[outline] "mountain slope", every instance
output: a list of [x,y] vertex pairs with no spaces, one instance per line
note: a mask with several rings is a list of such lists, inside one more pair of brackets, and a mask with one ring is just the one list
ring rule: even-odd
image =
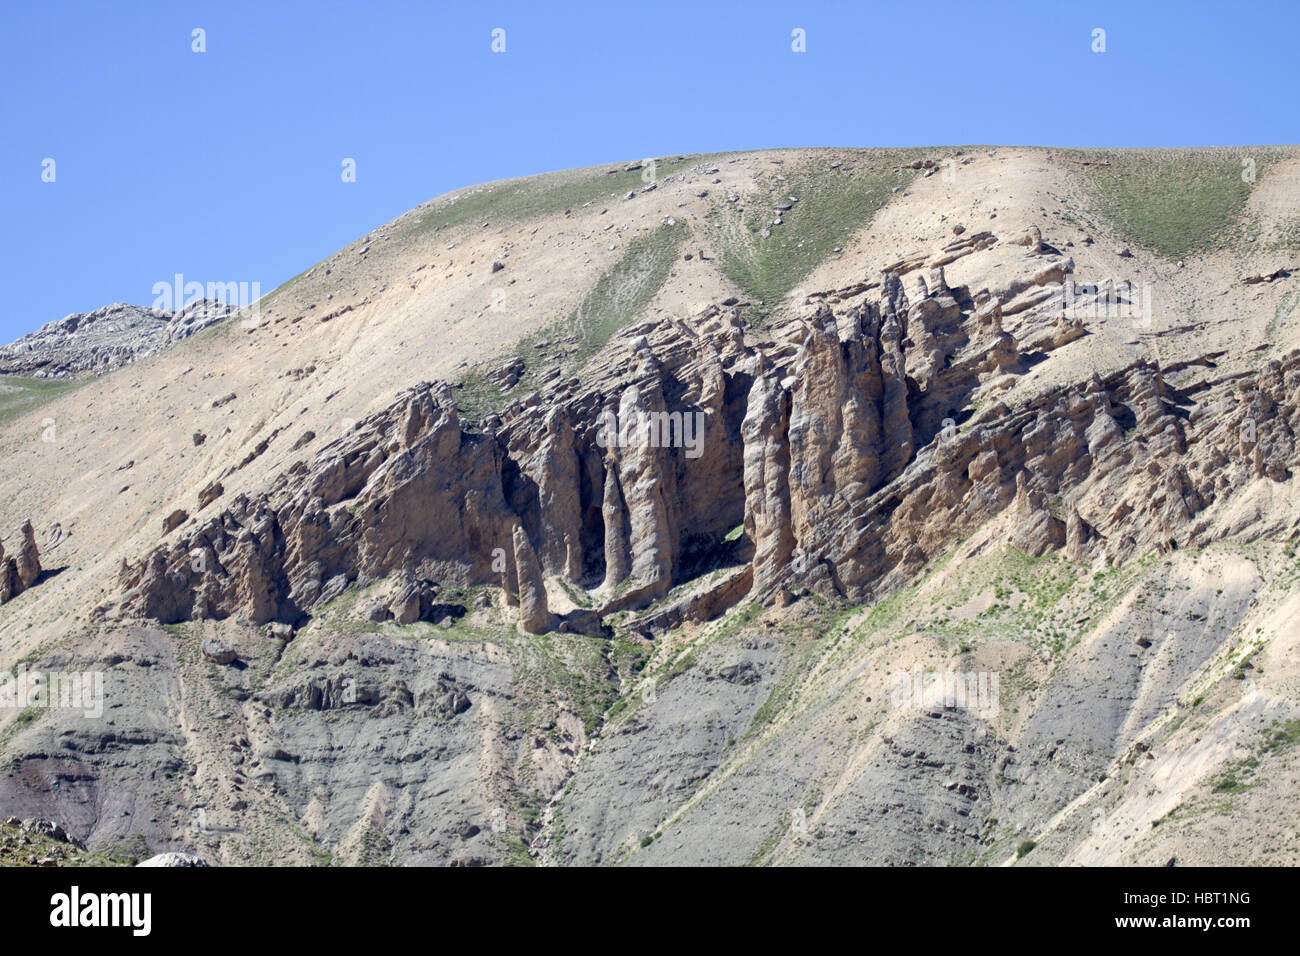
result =
[[[1292,860],[1296,818],[1286,804],[1296,699],[1285,613],[1294,606],[1299,363],[1289,230],[1300,167],[1292,150],[1259,150],[1259,181],[1175,226],[1181,236],[1229,217],[1241,235],[1179,249],[1181,263],[1137,244],[1169,221],[1158,192],[1100,190],[1097,170],[1126,172],[1131,158],[985,148],[923,151],[788,150],[624,164],[470,189],[414,210],[320,263],[246,312],[8,422],[0,435],[7,523],[33,518],[49,575],[0,609],[0,652],[9,663],[106,674],[104,715],[27,707],[0,731],[10,769],[0,782],[0,813],[55,818],[94,851],[145,840],[149,850],[190,849],[217,861],[941,863],[1181,862]],[[977,708],[900,693],[901,674],[997,675],[997,690]],[[602,439],[603,413],[677,425],[668,448]],[[1202,181],[1222,156],[1166,155],[1159,182]],[[1275,840],[1254,840],[1262,817]]]

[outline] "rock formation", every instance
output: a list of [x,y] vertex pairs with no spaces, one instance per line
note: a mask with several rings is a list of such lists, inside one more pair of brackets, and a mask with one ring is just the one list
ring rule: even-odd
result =
[[201,299],[175,312],[117,303],[83,314],[74,314],[47,324],[36,331],[0,349],[0,373],[46,378],[70,378],[86,374],[101,374],[156,352],[188,337],[230,314],[234,310],[226,303]]
[[541,633],[549,628],[551,620],[547,607],[547,598],[539,563],[522,525],[516,524],[513,531],[512,540],[520,613],[520,628],[527,633]]
[[[338,592],[397,573],[440,584],[502,587],[526,631],[596,626],[607,614],[658,600],[699,573],[699,562],[741,525],[750,597],[767,603],[802,588],[856,602],[880,599],[931,559],[1005,510],[1010,543],[1033,557],[1061,550],[1072,560],[1122,562],[1144,550],[1201,545],[1225,533],[1206,512],[1255,480],[1284,480],[1296,463],[1298,355],[1270,364],[1255,379],[1203,380],[1193,413],[1183,415],[1159,365],[1145,360],[1074,385],[1045,388],[1010,407],[1000,397],[1020,380],[1026,364],[1017,338],[1005,328],[1008,310],[1041,350],[1064,346],[1078,336],[1061,333],[1050,304],[1070,275],[1071,261],[1044,255],[1032,231],[1022,238],[1034,267],[995,292],[949,287],[943,267],[989,241],[950,243],[929,263],[901,263],[872,282],[822,295],[813,313],[761,334],[746,334],[734,312],[716,306],[691,320],[646,322],[612,340],[584,382],[560,378],[475,425],[463,424],[447,385],[423,385],[284,474],[264,496],[238,496],[224,509],[123,570],[121,613],[171,621],[236,615],[254,622],[297,621]],[[581,614],[551,615],[547,578],[589,591],[603,603]],[[741,597],[729,576],[712,599],[691,598],[690,606],[718,613]],[[398,623],[420,619],[430,599],[411,593],[388,609]]]
[[2,543],[0,543],[0,603],[5,603],[35,585],[41,578],[42,570],[33,527],[29,519],[16,533],[20,540],[14,554],[7,556]]
[[[132,366],[58,401],[85,414],[50,447],[23,414],[5,426],[10,501],[38,520],[58,514],[71,534],[42,525],[43,560],[69,569],[0,610],[11,666],[107,677],[102,716],[69,706],[4,724],[0,812],[58,820],[91,845],[191,850],[209,860],[401,864],[562,863],[1006,863],[1032,837],[1032,864],[1236,858],[1290,860],[1285,729],[1297,715],[1285,630],[1297,580],[1300,354],[1277,348],[1296,328],[1272,308],[1293,280],[1242,286],[1218,266],[1161,280],[1146,253],[1132,264],[1161,289],[1153,330],[1099,318],[1089,306],[1132,291],[1123,276],[1078,284],[1066,247],[1088,272],[1117,261],[1101,228],[1093,249],[1045,203],[1015,205],[987,191],[988,207],[955,207],[941,227],[890,212],[781,302],[724,301],[680,311],[684,291],[719,287],[691,250],[726,258],[702,233],[664,260],[675,276],[643,311],[602,325],[599,345],[561,323],[522,348],[476,357],[469,335],[435,356],[424,331],[443,328],[445,297],[483,322],[551,322],[556,303],[531,258],[582,263],[585,243],[632,242],[648,198],[638,191],[627,222],[598,202],[537,223],[421,229],[417,245],[370,236],[272,299],[266,326],[189,343],[169,359]],[[993,682],[992,698],[961,704],[948,683],[923,701],[894,699],[914,668]],[[696,194],[760,170],[771,186],[794,169],[766,157],[688,173]],[[5,536],[0,581],[7,598],[37,571],[24,534]],[[499,259],[516,278],[508,320],[469,295]],[[871,258],[897,223],[942,234],[937,248]],[[677,171],[649,196],[679,190],[661,211],[699,222]],[[419,383],[431,359],[447,374],[465,356],[462,384]],[[121,396],[165,427],[144,432],[114,399]],[[960,176],[931,197],[945,203],[974,177]],[[813,203],[789,201],[786,235]],[[1015,217],[1044,205],[1041,232]],[[1226,770],[1238,773],[1239,793],[1216,789]],[[151,382],[156,366],[184,378]]]

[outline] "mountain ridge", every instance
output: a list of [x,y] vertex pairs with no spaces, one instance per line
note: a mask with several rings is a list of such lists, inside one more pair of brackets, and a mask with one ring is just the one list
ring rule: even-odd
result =
[[[110,671],[118,730],[52,710],[1,734],[13,769],[0,783],[0,813],[52,816],[92,849],[144,839],[151,851],[190,850],[217,861],[602,862],[1010,862],[1031,834],[1027,862],[1116,861],[1130,851],[1212,862],[1295,849],[1206,845],[1205,833],[1238,826],[1203,795],[1283,812],[1294,705],[1281,610],[1293,605],[1298,339],[1285,246],[1297,161],[1275,150],[1237,208],[1244,230],[1173,262],[1112,231],[1099,211],[1109,199],[1045,150],[779,151],[668,162],[645,182],[645,163],[584,170],[498,196],[497,216],[420,224],[423,206],[360,239],[265,297],[256,316],[233,317],[40,406],[55,440],[32,436],[32,413],[2,425],[7,500],[43,530],[42,562],[66,569],[0,608],[0,653]],[[891,706],[889,670],[1002,674],[994,719],[961,706]],[[703,453],[595,441],[602,408],[636,419],[702,413]],[[986,582],[902,633],[880,615],[918,588],[946,594],[945,576]],[[1206,719],[1218,746],[1193,781],[1169,781]],[[1129,848],[1149,806],[1138,795],[1152,778],[1172,802]],[[1231,163],[1197,152],[1186,175],[1201,189]],[[97,782],[90,792],[57,796],[47,783],[74,773]],[[1100,591],[1113,603],[1105,626],[1076,620]],[[1048,569],[1060,592],[1031,583],[1018,562]],[[1248,664],[1261,673],[1241,701],[1230,693]],[[1159,578],[1190,582],[1187,598],[1162,590]],[[1223,567],[1216,596],[1201,561]],[[205,811],[203,825],[165,806]]]

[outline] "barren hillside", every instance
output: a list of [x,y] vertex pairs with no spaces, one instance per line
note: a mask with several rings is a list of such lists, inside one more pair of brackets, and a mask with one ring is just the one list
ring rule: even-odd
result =
[[[15,583],[0,610],[0,665],[103,675],[103,714],[35,703],[0,710],[0,816],[53,819],[91,852],[123,859],[180,849],[219,863],[876,863],[903,864],[1296,863],[1296,742],[1300,729],[1295,620],[1300,609],[1300,153],[1293,149],[1098,151],[968,147],[901,150],[798,149],[633,161],[474,187],[436,199],[369,233],[237,314],[109,372],[62,381],[0,379],[0,516]],[[36,577],[20,531],[29,519],[41,570]]]

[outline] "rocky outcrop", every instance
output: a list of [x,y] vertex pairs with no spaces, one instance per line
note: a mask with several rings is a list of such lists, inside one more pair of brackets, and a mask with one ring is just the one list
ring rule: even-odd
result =
[[1093,537],[1092,529],[1081,517],[1076,506],[1071,502],[1068,511],[1066,525],[1066,541],[1064,553],[1069,560],[1078,563],[1085,563],[1089,561],[1091,552],[1090,544]]
[[749,408],[742,426],[744,444],[745,534],[753,545],[753,586],[760,594],[768,591],[785,575],[795,543],[792,525],[789,483],[790,456],[788,439],[789,421],[789,397],[777,382],[774,374],[766,373],[757,378],[750,393]]
[[509,541],[501,522],[506,512],[501,493],[501,458],[495,442],[483,435],[465,436],[446,389],[424,386],[404,395],[392,408],[322,450],[311,466],[296,464],[263,496],[236,496],[227,509],[122,572],[131,610],[166,621],[238,613],[256,623],[272,620],[292,621],[342,586],[379,579],[397,570],[419,571],[432,580],[484,583],[490,578],[495,549]]
[[14,554],[6,555],[4,546],[0,542],[0,603],[5,603],[38,583],[42,576],[43,570],[41,564],[33,527],[29,519],[17,532],[18,541]]
[[630,577],[647,596],[658,597],[669,590],[677,548],[677,505],[675,471],[671,464],[671,435],[664,432],[671,424],[662,386],[660,366],[643,338],[634,343],[637,379],[623,390],[618,409],[619,430],[611,448],[627,513],[631,559]]
[[604,534],[604,548],[605,574],[603,583],[605,590],[612,590],[627,576],[629,569],[629,542],[626,515],[626,507],[620,486],[616,460],[611,457],[605,462],[602,508],[602,515]]
[[175,509],[164,518],[162,525],[164,535],[168,534],[187,520],[189,516],[185,510],[181,509]]
[[217,481],[208,484],[198,492],[198,506],[200,511],[205,508],[224,493],[224,489],[221,483]]
[[1066,541],[1066,527],[1063,522],[1051,514],[1041,492],[1031,490],[1024,471],[1017,474],[1015,502],[1010,514],[1012,525],[1011,543],[1018,549],[1028,555],[1036,557],[1063,547]]
[[551,617],[548,611],[547,597],[539,563],[522,525],[516,523],[512,537],[513,551],[520,612],[520,628],[527,633],[540,633],[550,628]]
[[235,650],[218,638],[208,635],[201,642],[200,651],[207,660],[219,665],[227,665],[237,660],[237,654]]
[[[739,581],[757,601],[787,600],[804,589],[861,603],[885,595],[962,538],[1004,515],[1008,543],[1033,556],[1062,550],[1071,560],[1121,562],[1146,551],[1197,545],[1243,529],[1244,518],[1220,506],[1257,480],[1284,481],[1297,463],[1299,355],[1268,365],[1257,375],[1216,381],[1211,361],[1179,365],[1180,387],[1173,389],[1159,366],[1146,360],[1069,385],[1019,389],[1013,405],[1002,402],[1030,363],[1013,329],[1031,335],[1040,355],[1087,333],[1083,319],[1059,325],[1057,307],[1073,263],[1051,253],[1032,230],[1015,240],[1029,247],[1028,271],[993,290],[949,286],[942,264],[990,244],[988,236],[965,237],[934,254],[926,271],[906,260],[910,296],[898,271],[815,297],[814,310],[768,330],[746,332],[735,312],[718,306],[691,319],[646,322],[612,339],[579,380],[557,377],[477,423],[462,422],[449,386],[423,384],[280,477],[264,495],[236,497],[219,515],[173,530],[173,539],[124,569],[119,612],[170,621],[237,615],[252,621],[297,621],[343,590],[391,576],[427,583],[384,604],[379,618],[404,623],[427,618],[437,586],[499,586],[530,634],[550,628],[589,630],[615,611],[639,608],[688,583],[692,587],[656,613],[672,618],[718,614],[740,598]],[[547,579],[588,592],[593,608],[560,616],[550,612]],[[721,569],[716,586],[698,591],[692,581]]]
[[25,522],[19,530],[21,541],[16,557],[16,569],[19,582],[24,590],[33,586],[40,578],[42,570],[33,527],[30,520]]
[[16,563],[15,559],[5,557],[2,543],[0,545],[0,603],[8,602],[20,592]]
[[202,299],[174,312],[118,303],[85,314],[74,314],[47,324],[36,331],[0,349],[0,373],[46,378],[70,378],[87,374],[101,374],[156,352],[188,337],[230,314],[234,310],[226,303]]
[[541,560],[543,569],[547,574],[561,576],[572,582],[578,581],[582,573],[580,546],[581,537],[578,469],[579,463],[574,449],[572,429],[566,413],[560,408],[549,410],[545,420],[545,435],[536,465],[540,519]]

